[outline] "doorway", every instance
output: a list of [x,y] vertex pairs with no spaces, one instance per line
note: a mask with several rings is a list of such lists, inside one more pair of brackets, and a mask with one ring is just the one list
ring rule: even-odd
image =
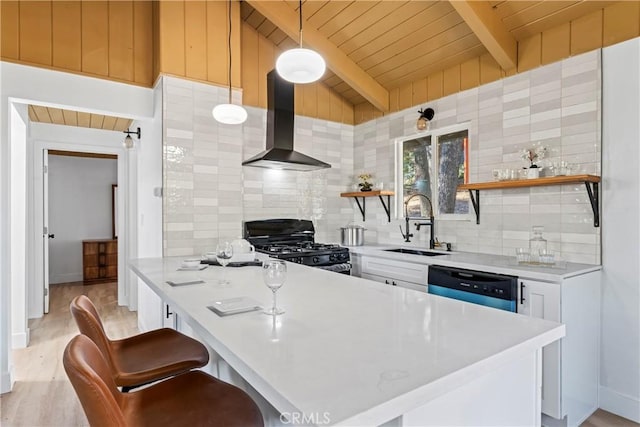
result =
[[44,254],[44,274],[45,284],[44,313],[48,312],[47,280],[50,285],[77,283],[88,285],[117,281],[118,260],[117,253],[116,218],[115,211],[117,196],[114,191],[117,186],[117,155],[57,150],[43,150],[44,160],[47,165],[43,170],[43,202],[45,227],[47,231],[43,236]]
[[[48,152],[86,153],[88,155],[102,156],[107,155],[115,158],[110,160],[116,163],[116,181],[106,183],[106,208],[107,214],[105,238],[111,237],[111,184],[117,184],[119,189],[117,208],[118,227],[122,232],[123,242],[117,249],[118,302],[122,305],[129,305],[129,282],[124,261],[127,257],[126,237],[134,232],[129,230],[128,211],[133,208],[127,197],[129,193],[128,171],[129,153],[122,147],[122,136],[117,132],[110,132],[64,126],[55,126],[31,122],[31,145],[34,151],[30,154],[33,171],[43,171],[48,168],[44,161],[49,159]],[[32,245],[32,258],[34,265],[29,282],[29,318],[39,318],[45,311],[49,269],[45,270],[48,243],[56,240],[60,235],[45,223],[45,180],[48,174],[35,172],[30,187],[33,195],[30,209],[33,213],[32,227],[29,234]],[[73,192],[68,192],[65,196],[71,204],[70,198],[74,198],[78,190],[75,187]],[[46,238],[49,234],[55,235],[53,239]],[[87,180],[86,176],[78,179]],[[77,200],[72,203],[78,204]],[[61,156],[68,158],[72,156]]]

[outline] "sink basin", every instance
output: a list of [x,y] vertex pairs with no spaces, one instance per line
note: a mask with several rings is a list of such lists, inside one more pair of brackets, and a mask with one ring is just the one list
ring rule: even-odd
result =
[[426,251],[414,249],[402,248],[397,248],[393,249],[385,249],[385,251],[393,252],[397,253],[410,254],[424,256],[433,256],[446,255],[446,253],[436,252]]

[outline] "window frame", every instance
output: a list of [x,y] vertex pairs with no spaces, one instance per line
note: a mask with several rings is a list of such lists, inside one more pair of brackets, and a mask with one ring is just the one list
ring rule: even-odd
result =
[[[473,219],[473,208],[470,206],[467,214],[439,214],[439,204],[437,187],[439,180],[438,162],[439,156],[439,136],[467,130],[468,145],[470,143],[470,122],[465,122],[454,125],[438,128],[432,128],[428,130],[414,134],[397,138],[393,141],[395,145],[394,149],[395,155],[394,163],[395,171],[394,170],[395,183],[394,188],[396,197],[394,207],[395,219],[404,219],[404,201],[405,197],[402,183],[403,181],[403,142],[415,139],[430,136],[433,153],[430,166],[432,171],[433,178],[431,183],[431,189],[434,217],[439,220],[451,220],[468,221]],[[466,154],[467,158],[466,165],[470,169],[469,153],[469,146],[467,146],[467,150]],[[466,177],[470,177],[470,171],[466,170]]]

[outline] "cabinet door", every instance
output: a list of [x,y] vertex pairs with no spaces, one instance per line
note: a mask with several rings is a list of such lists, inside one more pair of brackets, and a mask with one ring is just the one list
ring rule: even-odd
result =
[[164,302],[163,303],[163,327],[171,328],[173,329],[177,329],[177,322],[175,313],[172,311],[171,307],[168,303]]
[[141,280],[138,280],[137,290],[138,292],[138,327],[141,333],[156,329],[162,328],[164,324],[164,305],[162,300],[146,283]]
[[[518,312],[531,317],[560,322],[561,318],[560,305],[560,295],[561,285],[520,279],[519,286]],[[564,416],[562,408],[561,393],[561,340],[543,347],[542,403],[542,412],[557,419],[562,419]]]
[[427,293],[427,285],[425,284],[418,284],[410,282],[395,279],[392,281],[392,285],[409,289],[415,290],[420,292]]
[[365,273],[361,273],[360,277],[366,279],[371,280],[382,283],[389,284],[390,284],[390,278],[371,274]]
[[424,264],[418,264],[398,261],[366,256],[362,256],[362,273],[371,274],[386,277],[392,277],[397,280],[420,284],[424,283],[426,287],[427,279],[427,272],[428,266]]
[[387,284],[388,285],[401,287],[427,293],[427,286],[388,277],[381,276],[364,273],[362,273],[360,278],[363,278]]

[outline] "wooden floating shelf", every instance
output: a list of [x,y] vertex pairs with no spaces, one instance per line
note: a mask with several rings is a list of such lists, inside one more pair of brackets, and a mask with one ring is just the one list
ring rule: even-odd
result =
[[374,191],[365,191],[347,192],[339,194],[342,197],[364,197],[385,196],[392,196],[396,194],[392,191],[386,190],[376,190]]
[[458,190],[468,190],[474,210],[476,214],[476,223],[480,224],[480,199],[479,190],[506,189],[545,186],[579,184],[584,184],[587,191],[594,216],[594,227],[599,227],[599,198],[598,185],[602,179],[599,176],[583,174],[585,175],[575,175],[547,177],[532,179],[496,181],[458,185]]
[[[347,192],[339,194],[342,197],[350,197],[354,198],[358,206],[363,218],[363,221],[365,221],[365,216],[366,206],[365,201],[367,197],[379,197],[381,203],[387,215],[388,221],[390,223],[390,197],[396,194],[392,191],[386,190],[376,190],[372,191],[367,191]],[[382,196],[386,196],[387,199],[386,204]],[[361,203],[359,198],[363,198]]]
[[469,184],[465,184],[458,186],[458,190],[483,190],[496,189],[515,188],[540,186],[563,185],[568,184],[583,183],[587,182],[592,183],[599,183],[601,179],[599,176],[589,175],[570,175],[568,176],[563,176],[547,177],[532,179],[513,180],[495,181]]

